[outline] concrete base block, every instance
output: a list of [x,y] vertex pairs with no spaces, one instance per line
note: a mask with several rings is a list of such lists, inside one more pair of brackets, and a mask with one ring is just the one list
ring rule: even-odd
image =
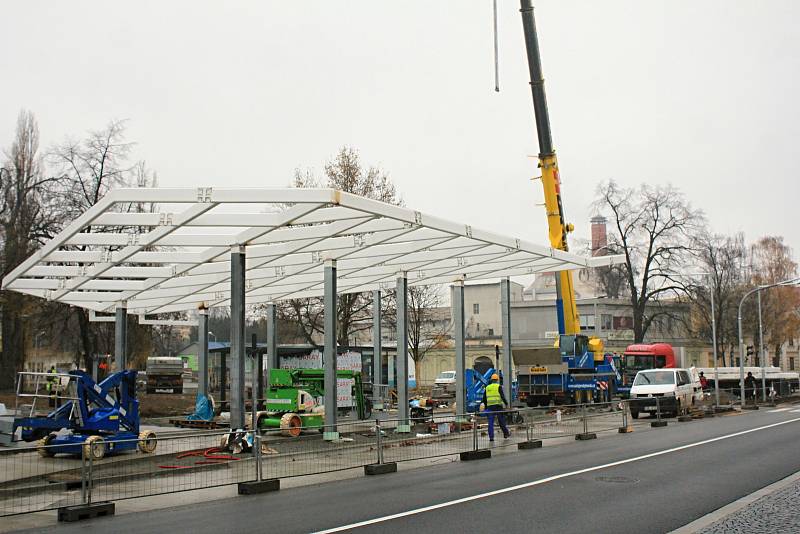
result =
[[669,423],[665,420],[661,420],[659,421],[655,421],[651,422],[651,427],[666,427],[668,424]]
[[364,471],[365,475],[379,475],[384,474],[393,473],[397,472],[397,462],[388,462],[390,463],[376,464],[372,464],[364,465]]
[[707,412],[703,412],[703,418],[711,418],[715,417],[716,413],[713,411],[705,411]]
[[693,420],[692,416],[688,415],[682,415],[677,418],[677,420],[680,422],[690,422]]
[[518,450],[527,450],[534,449],[542,447],[542,440],[532,440],[530,441],[526,441],[518,443]]
[[327,431],[323,433],[323,440],[328,441],[333,441],[339,439],[339,433],[335,431]]
[[597,437],[596,433],[590,432],[586,432],[588,433],[584,433],[576,434],[575,439],[578,440],[592,440],[597,438]]
[[618,433],[632,433],[634,429],[633,428],[632,426],[625,426],[623,427],[619,427],[618,429]]
[[242,482],[238,484],[238,495],[253,495],[280,490],[280,479],[269,479],[267,480]]
[[756,405],[746,405],[741,408],[744,410],[757,410],[760,408]]
[[100,502],[87,505],[82,505],[63,507],[58,509],[58,522],[71,522],[93,518],[97,517],[110,516],[115,514],[115,504],[112,502]]
[[475,460],[486,459],[491,458],[491,450],[487,449],[480,449],[480,450],[460,452],[460,461],[470,461]]
[[411,425],[405,424],[398,424],[396,428],[396,433],[410,433],[411,431]]

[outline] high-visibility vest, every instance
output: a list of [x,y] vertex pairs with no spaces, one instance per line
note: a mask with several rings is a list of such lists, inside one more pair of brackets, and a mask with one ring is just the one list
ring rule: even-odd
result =
[[502,405],[503,403],[502,398],[500,392],[500,385],[497,383],[493,383],[486,386],[485,392],[486,394],[487,406]]

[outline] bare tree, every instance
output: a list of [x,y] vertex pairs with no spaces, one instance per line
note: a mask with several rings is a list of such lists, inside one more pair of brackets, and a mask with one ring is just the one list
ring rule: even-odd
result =
[[[773,356],[776,360],[780,356],[783,344],[794,337],[800,325],[796,311],[800,306],[800,294],[795,287],[776,287],[761,291],[762,312],[765,343],[771,347]],[[752,260],[752,284],[757,286],[777,283],[797,276],[799,266],[792,260],[792,252],[780,236],[767,236],[761,238],[751,248]],[[757,332],[756,313],[750,313],[753,333]]]
[[[54,192],[58,190],[58,179],[46,176],[39,152],[39,130],[35,116],[29,111],[21,111],[18,117],[15,138],[0,171],[0,236],[2,240],[2,275],[6,276],[57,231],[60,219]],[[19,293],[4,290],[0,294],[2,301],[2,355],[0,359],[0,388],[12,387],[17,373],[23,366],[25,355],[25,333],[27,322],[24,317],[34,315],[30,299]]]
[[699,270],[709,274],[693,281],[687,287],[687,294],[693,304],[693,313],[697,327],[692,329],[695,334],[712,342],[711,304],[710,300],[713,292],[714,306],[714,319],[716,324],[718,353],[716,357],[725,367],[726,363],[725,353],[733,354],[738,344],[737,327],[737,307],[746,282],[743,266],[747,256],[747,251],[742,233],[732,236],[706,233],[699,235],[695,243],[696,256],[699,263]]
[[693,239],[705,222],[703,212],[693,208],[680,191],[671,186],[652,186],[644,184],[638,188],[624,188],[612,180],[598,186],[594,208],[599,213],[611,213],[613,229],[609,234],[609,248],[623,254],[628,294],[632,306],[634,338],[635,342],[641,342],[654,319],[670,313],[657,305],[666,297],[681,295],[685,286],[672,276],[691,260]]
[[414,362],[417,381],[420,380],[421,365],[426,355],[431,349],[439,347],[448,334],[450,312],[449,308],[445,308],[447,320],[438,315],[443,307],[442,287],[437,285],[429,286],[412,286],[408,288],[408,334],[409,354]]
[[[398,196],[394,185],[386,172],[377,166],[362,166],[358,151],[351,147],[344,146],[324,167],[325,179],[325,186],[399,206],[403,202]],[[348,345],[351,339],[371,328],[372,294],[368,292],[339,295],[337,314],[337,344]],[[323,328],[324,307],[321,298],[306,298],[289,300],[281,303],[278,308],[280,318],[286,321],[299,324],[302,336],[308,343],[316,345]],[[293,187],[320,187],[320,182],[310,169],[303,170],[297,169],[294,174]]]
[[[156,177],[142,162],[130,163],[130,156],[133,144],[125,140],[125,121],[112,120],[101,130],[90,131],[86,138],[78,141],[69,139],[51,149],[48,160],[67,184],[62,206],[70,220],[76,218],[96,204],[114,187],[147,187],[155,185]],[[105,323],[90,323],[87,310],[70,306],[66,311],[65,324],[76,325],[80,344],[78,360],[88,368],[94,355],[112,350],[104,350],[107,338],[113,339],[113,326]],[[152,350],[152,335],[149,327],[129,319],[128,338],[128,350],[133,357],[132,361],[141,363]],[[120,208],[125,211],[145,212],[154,210],[152,205],[133,203]],[[128,229],[92,227],[83,231],[125,231]]]

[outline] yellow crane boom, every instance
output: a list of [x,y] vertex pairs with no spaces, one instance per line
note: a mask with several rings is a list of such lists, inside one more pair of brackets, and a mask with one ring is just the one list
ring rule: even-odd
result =
[[[553,145],[548,111],[533,7],[531,0],[521,0],[521,11],[526,46],[539,147],[539,165],[543,187],[550,245],[556,249],[568,251],[567,234],[573,230],[573,226],[565,222],[560,186],[560,178],[557,159]],[[575,296],[572,272],[567,270],[555,273],[556,281],[558,325],[560,334],[580,334],[580,325]]]

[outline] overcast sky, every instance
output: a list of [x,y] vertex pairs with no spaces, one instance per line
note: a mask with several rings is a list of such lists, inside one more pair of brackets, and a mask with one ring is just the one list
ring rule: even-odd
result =
[[[344,144],[360,149],[364,163],[380,165],[389,172],[409,207],[544,244],[547,236],[540,183],[532,181],[537,147],[518,1],[500,0],[500,93],[494,92],[490,1],[394,1],[218,2],[188,1],[88,2],[5,1],[0,19],[0,146],[8,147],[20,108],[31,109],[38,117],[44,146],[103,127],[111,118],[129,119],[128,139],[137,142],[135,155],[157,171],[161,186],[287,186],[296,167],[317,169]],[[796,253],[800,246],[800,179],[800,32],[796,31],[800,5],[796,0],[747,1],[536,0],[537,18],[554,138],[562,173],[564,207],[580,238],[588,236],[589,207],[598,182],[612,177],[627,185],[672,182],[706,213],[715,232],[744,231],[749,241],[766,234],[783,234]]]

